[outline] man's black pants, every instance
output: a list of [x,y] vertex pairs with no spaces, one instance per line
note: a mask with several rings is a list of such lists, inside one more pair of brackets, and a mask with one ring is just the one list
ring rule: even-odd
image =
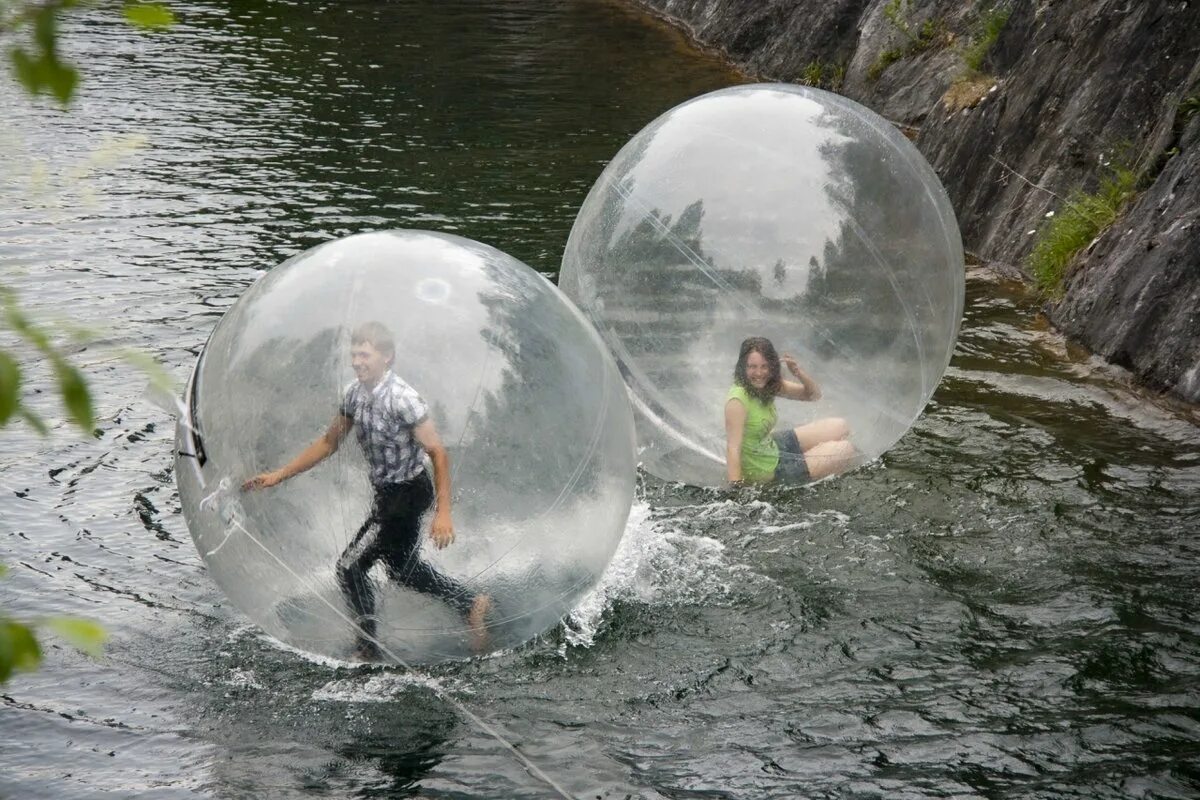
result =
[[419,557],[421,538],[420,522],[422,514],[431,506],[434,496],[432,483],[427,473],[423,472],[406,482],[375,487],[374,505],[369,516],[339,558],[336,573],[340,588],[348,603],[357,615],[361,626],[360,641],[376,636],[375,599],[368,572],[378,560],[384,563],[391,579],[415,591],[439,597],[465,615],[471,610],[475,597],[464,586],[439,572]]

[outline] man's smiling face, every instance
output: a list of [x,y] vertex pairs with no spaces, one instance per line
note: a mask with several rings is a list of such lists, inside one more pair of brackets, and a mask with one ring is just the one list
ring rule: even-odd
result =
[[363,342],[352,344],[350,352],[351,356],[352,367],[358,380],[366,386],[373,386],[378,383],[390,367],[391,355],[387,355],[376,349],[371,343]]

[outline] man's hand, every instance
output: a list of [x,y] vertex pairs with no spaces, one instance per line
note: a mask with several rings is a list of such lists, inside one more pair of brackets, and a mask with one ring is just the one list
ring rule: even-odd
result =
[[452,520],[448,511],[437,510],[431,527],[430,536],[437,549],[443,549],[454,541],[454,533]]
[[282,476],[276,471],[262,473],[246,481],[241,485],[242,492],[255,491],[275,486],[283,480]]

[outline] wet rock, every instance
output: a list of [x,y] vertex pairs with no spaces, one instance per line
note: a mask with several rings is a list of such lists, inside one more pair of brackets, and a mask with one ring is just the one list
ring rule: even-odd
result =
[[1001,3],[946,0],[636,0],[639,4],[686,26],[702,44],[721,50],[742,68],[761,79],[820,83],[868,105],[907,131],[939,173],[955,205],[966,248],[983,261],[1022,267],[1049,213],[1059,211],[1072,191],[1095,189],[1110,164],[1121,163],[1143,172],[1148,189],[1072,269],[1063,301],[1049,310],[1055,323],[1085,346],[1133,370],[1145,383],[1200,402],[1200,328],[1194,315],[1200,288],[1200,235],[1195,224],[1197,145],[1178,125],[1180,103],[1200,93],[1200,3],[1193,0],[1014,0],[1006,5],[1011,13],[976,74],[968,71],[964,54],[979,38],[984,17]]
[[1121,219],[1090,247],[1068,279],[1064,301],[1051,308],[1051,320],[1109,360],[1131,370],[1146,383],[1200,404],[1200,112],[1190,122],[1176,154],[1168,161],[1157,179]]

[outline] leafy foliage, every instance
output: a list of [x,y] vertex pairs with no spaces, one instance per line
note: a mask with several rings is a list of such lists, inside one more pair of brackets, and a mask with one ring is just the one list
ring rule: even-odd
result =
[[[27,32],[30,40],[28,44],[14,44],[8,48],[8,59],[15,77],[33,95],[51,95],[63,106],[67,106],[74,97],[80,78],[79,70],[59,56],[59,24],[61,15],[84,5],[80,0],[0,0],[0,33]],[[144,30],[161,30],[174,23],[174,14],[165,4],[154,2],[130,2],[123,7],[123,17],[131,25]]]
[[840,88],[843,82],[846,69],[845,64],[836,64],[815,60],[808,63],[802,71],[799,80],[800,84],[821,88],[826,88],[835,91]]
[[1199,113],[1200,113],[1200,95],[1193,95],[1183,100],[1179,107],[1179,114],[1182,121],[1186,122]]
[[882,52],[871,65],[868,69],[867,76],[870,81],[877,81],[882,75],[884,71],[894,63],[900,60],[904,57],[904,51],[899,48],[892,48]]
[[136,27],[149,30],[161,30],[170,27],[175,21],[174,15],[170,8],[161,3],[150,2],[148,3],[129,3],[124,8],[124,17],[128,22]]
[[1060,296],[1068,267],[1077,254],[1091,243],[1099,234],[1113,223],[1136,191],[1137,175],[1133,170],[1122,167],[1114,167],[1111,174],[1105,177],[1096,191],[1092,193],[1077,191],[1068,197],[1064,206],[1041,232],[1029,259],[1029,266],[1041,291],[1048,296]]
[[[94,423],[93,401],[84,376],[56,346],[48,332],[33,322],[19,306],[15,292],[0,285],[0,326],[9,328],[43,355],[52,366],[58,383],[59,391],[71,421],[82,430],[90,433]],[[48,428],[40,416],[24,404],[20,395],[22,374],[18,363],[11,353],[0,349],[0,427],[4,426],[15,415],[24,419],[39,432],[45,434]]]
[[884,8],[884,16],[897,28],[908,34],[908,24],[905,18],[905,13],[908,3],[904,0],[891,0]]
[[[14,673],[35,670],[40,664],[42,657],[42,649],[37,636],[37,628],[44,627],[92,657],[100,656],[107,635],[103,628],[94,622],[66,617],[52,617],[30,623],[14,620],[0,613],[0,684],[6,682]],[[7,568],[0,563],[0,579],[6,574]]]
[[95,658],[103,654],[103,645],[107,638],[107,634],[101,626],[91,621],[70,617],[52,617],[43,621],[43,625],[76,648]]
[[[52,95],[64,108],[72,101],[81,76],[78,70],[59,56],[59,16],[81,5],[80,0],[0,0],[0,34],[29,33],[29,42],[9,45],[7,56],[15,78],[32,95]],[[7,682],[14,673],[36,669],[42,661],[42,648],[37,636],[41,627],[94,657],[100,655],[107,634],[101,626],[88,620],[66,617],[53,617],[30,622],[13,619],[0,611],[0,684]],[[84,374],[62,354],[47,329],[31,320],[21,307],[13,290],[0,284],[0,327],[9,329],[48,360],[53,369],[68,417],[78,427],[90,433],[94,422],[94,403]],[[43,436],[49,432],[43,419],[23,403],[20,389],[23,376],[19,361],[9,352],[0,348],[0,429],[17,416],[24,419]],[[123,16],[128,23],[140,29],[161,30],[175,22],[170,8],[158,2],[131,2],[124,5]],[[127,359],[139,364],[150,373],[153,383],[164,384],[165,373],[147,357],[128,355]],[[0,578],[8,571],[0,563]]]
[[1007,24],[1012,12],[1008,5],[1001,4],[992,6],[978,15],[973,23],[968,45],[957,51],[964,63],[964,69],[953,81],[942,99],[948,110],[957,111],[978,105],[996,84],[995,79],[981,71],[984,61]]
[[36,670],[41,660],[41,650],[33,628],[25,624],[0,616],[0,683],[6,682],[15,672]]
[[0,427],[6,424],[18,410],[20,404],[18,390],[21,379],[20,367],[16,360],[6,352],[0,350]]
[[1007,23],[1012,13],[1011,9],[1002,5],[991,8],[978,18],[971,38],[971,42],[961,54],[969,72],[974,73],[979,72],[987,55],[999,37]]
[[905,0],[892,0],[884,8],[884,15],[895,28],[906,37],[907,42],[901,46],[884,50],[868,68],[867,77],[870,81],[877,81],[888,67],[900,60],[948,43],[948,36],[945,23],[940,17],[932,17],[926,20],[915,30],[905,17],[908,4]]
[[107,635],[103,628],[96,623],[80,619],[61,617],[47,619],[33,625],[0,616],[0,684],[6,682],[16,673],[36,670],[40,665],[42,658],[42,648],[37,637],[38,627],[45,627],[78,649],[93,657],[100,657]]

